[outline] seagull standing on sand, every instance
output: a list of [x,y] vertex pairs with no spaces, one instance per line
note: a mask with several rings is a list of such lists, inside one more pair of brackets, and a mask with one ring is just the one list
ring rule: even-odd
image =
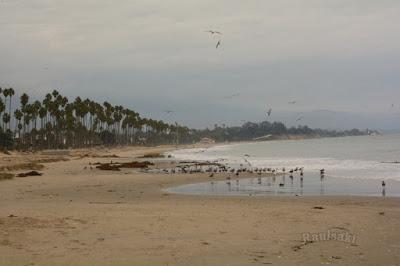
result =
[[252,166],[250,162],[245,158],[244,157],[244,161],[251,167]]
[[382,195],[385,196],[386,194],[386,185],[385,181],[382,181]]

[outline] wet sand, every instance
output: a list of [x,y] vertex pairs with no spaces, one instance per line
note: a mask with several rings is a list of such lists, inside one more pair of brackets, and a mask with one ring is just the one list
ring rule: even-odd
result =
[[[209,174],[151,174],[125,168],[121,172],[90,170],[89,163],[117,161],[128,162],[147,153],[168,151],[174,147],[155,148],[127,148],[121,149],[72,152],[59,158],[69,160],[48,163],[44,162],[43,176],[19,178],[0,182],[0,265],[316,265],[327,264],[350,265],[400,265],[400,198],[363,197],[228,197],[179,195],[166,193],[164,189],[184,184],[210,181]],[[36,160],[38,155],[0,155],[1,166]],[[323,239],[328,233],[338,235],[348,234],[355,237],[355,241]],[[172,163],[154,159],[156,166],[167,166]],[[227,174],[217,174],[214,180],[224,180]],[[106,154],[119,156],[120,158],[102,158]],[[306,238],[319,233],[321,237],[310,240]],[[23,170],[16,170],[12,173],[18,173]],[[46,158],[56,156],[49,154]]]
[[343,178],[321,175],[317,172],[307,172],[302,176],[298,173],[291,175],[286,174],[274,175],[265,173],[247,178],[239,178],[233,177],[229,180],[215,181],[214,180],[200,183],[187,184],[170,188],[164,191],[173,193],[189,195],[214,196],[346,196],[379,197],[400,197],[400,182],[395,180],[386,180],[386,184],[383,188],[380,180],[370,179],[360,180],[362,179]]

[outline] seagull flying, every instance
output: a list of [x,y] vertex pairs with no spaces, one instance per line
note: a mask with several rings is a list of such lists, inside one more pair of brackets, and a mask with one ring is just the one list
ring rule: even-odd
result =
[[209,31],[204,31],[210,33],[212,35],[216,34],[221,35],[222,35],[222,33],[218,31],[212,30],[207,30]]
[[304,117],[302,117],[304,116],[300,117],[296,120],[297,122],[302,120]]
[[164,113],[169,114],[173,113],[173,111],[169,110],[165,110]]
[[290,104],[296,104],[296,101],[289,101],[291,102],[287,102]]
[[232,98],[240,96],[240,93],[235,93],[237,94],[228,95],[230,96],[225,96],[224,99],[232,99]]
[[267,113],[268,117],[270,117],[272,112],[272,109],[270,108]]
[[221,44],[221,40],[220,39],[216,45],[216,49],[218,49]]

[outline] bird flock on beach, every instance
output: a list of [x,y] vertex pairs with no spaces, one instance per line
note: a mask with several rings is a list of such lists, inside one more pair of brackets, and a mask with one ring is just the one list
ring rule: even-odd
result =
[[[247,158],[243,160],[247,163],[246,164],[242,164],[238,167],[233,167],[221,164],[217,162],[188,162],[182,165],[178,165],[172,168],[154,169],[147,169],[146,171],[155,173],[176,174],[180,173],[184,174],[207,173],[209,174],[209,177],[214,177],[214,174],[223,173],[229,173],[233,175],[238,176],[243,173],[252,174],[262,175],[264,173],[268,173],[277,175],[289,173],[292,177],[293,174],[299,172],[300,176],[304,176],[304,167],[298,167],[291,169],[287,171],[285,167],[281,168],[259,167],[253,167]],[[231,177],[226,177],[229,179]]]
[[[219,180],[224,177],[229,187],[234,179],[237,186],[241,183],[240,178],[246,178],[257,177],[258,185],[262,185],[262,178],[267,176],[271,177],[277,188],[283,189],[287,184],[284,178],[288,176],[292,185],[294,179],[298,178],[301,187],[303,187],[304,177],[304,167],[298,167],[287,169],[284,167],[280,168],[262,167],[254,167],[249,160],[250,155],[245,154],[243,157],[245,163],[241,163],[238,167],[229,166],[226,164],[221,164],[218,160],[213,162],[205,161],[206,162],[194,161],[184,161],[174,167],[168,168],[162,168],[144,169],[144,171],[148,173],[165,174],[205,174],[210,178],[212,178],[211,183],[213,186],[217,181],[213,181],[214,179]],[[325,177],[325,169],[319,169],[321,185]],[[277,175],[282,177],[281,181],[276,181]]]
[[[284,167],[279,168],[267,167],[255,167],[250,161],[250,155],[244,153],[243,158],[243,162],[237,167],[230,166],[226,164],[222,164],[221,161],[216,160],[212,162],[208,161],[203,162],[199,161],[182,161],[177,165],[171,168],[167,168],[145,169],[147,171],[156,173],[175,174],[180,173],[185,174],[206,173],[210,174],[210,177],[214,177],[214,174],[223,173],[228,173],[233,175],[238,176],[242,173],[262,175],[264,173],[269,173],[275,175],[280,175],[289,174],[291,179],[295,173],[299,173],[299,175],[302,179],[304,175],[304,167],[298,167],[287,169]],[[321,169],[319,170],[321,178],[325,178],[325,169]]]

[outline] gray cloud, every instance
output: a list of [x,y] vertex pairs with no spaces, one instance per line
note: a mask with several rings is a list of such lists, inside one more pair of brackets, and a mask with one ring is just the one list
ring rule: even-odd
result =
[[[400,98],[399,59],[400,52],[399,17],[400,5],[399,1],[339,0],[227,1],[185,1],[171,0],[121,1],[97,0],[84,1],[44,0],[7,0],[0,4],[0,86],[11,86],[22,89],[38,96],[55,87],[71,97],[79,95],[129,106],[147,115],[184,122],[194,126],[211,125],[216,122],[234,122],[241,119],[263,119],[265,110],[269,105],[277,112],[304,112],[321,109],[363,113],[393,113],[390,104]],[[205,33],[206,29],[218,29],[224,32],[221,50],[215,50],[216,39]],[[161,112],[165,109],[178,110],[174,117],[167,117]],[[223,96],[240,92],[241,97],[227,100]],[[290,100],[297,100],[298,104],[294,106],[286,104]]]

